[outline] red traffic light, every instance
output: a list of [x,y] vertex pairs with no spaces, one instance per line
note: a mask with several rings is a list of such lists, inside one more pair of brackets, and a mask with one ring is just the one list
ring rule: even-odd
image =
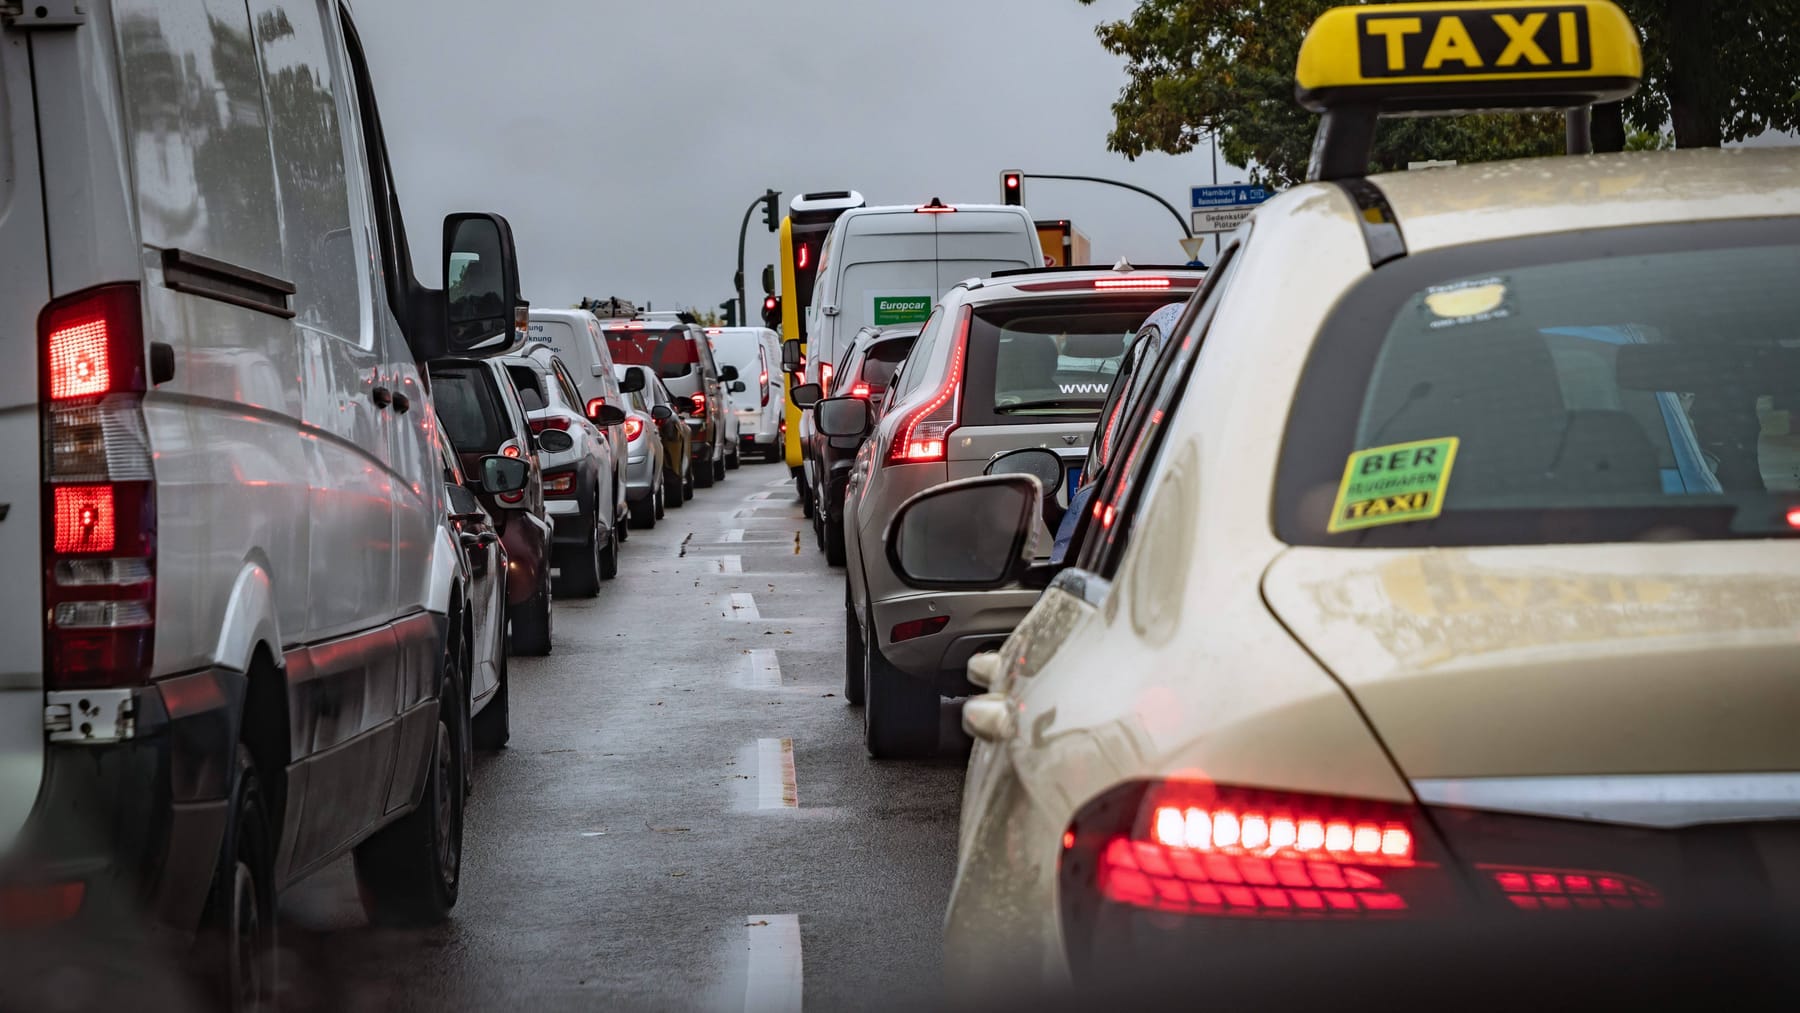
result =
[[1001,173],[1003,204],[1010,206],[1023,206],[1023,173],[1019,170],[1006,170]]

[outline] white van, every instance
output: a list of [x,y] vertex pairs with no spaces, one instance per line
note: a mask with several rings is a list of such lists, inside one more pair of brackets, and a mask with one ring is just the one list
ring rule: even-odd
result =
[[813,297],[807,312],[807,376],[829,389],[829,376],[862,328],[923,324],[942,295],[959,282],[1001,271],[1039,267],[1043,261],[1036,225],[1025,207],[986,205],[946,205],[935,199],[923,206],[879,206],[846,210],[835,222],[824,243]]
[[741,451],[760,455],[767,462],[786,456],[780,433],[784,411],[779,336],[767,327],[739,327],[735,328],[708,328],[706,332],[712,344],[715,357],[721,367],[728,365],[735,367],[738,378],[729,384],[731,404],[740,427],[739,444]]
[[[339,0],[91,0],[5,6],[0,35],[0,326],[8,368],[0,374],[0,544],[5,590],[0,610],[0,889],[86,943],[137,933],[199,940],[233,1007],[271,1004],[278,891],[352,851],[365,905],[378,922],[441,920],[457,899],[470,710],[468,618],[422,361],[445,353],[509,349],[524,331],[510,228],[496,215],[456,215],[445,221],[442,267],[456,269],[450,292],[428,289],[415,278],[364,54]],[[524,464],[491,456],[474,477],[502,492],[524,486]]]

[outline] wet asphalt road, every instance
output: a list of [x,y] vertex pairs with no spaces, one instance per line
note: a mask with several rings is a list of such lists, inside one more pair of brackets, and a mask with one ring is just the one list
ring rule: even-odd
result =
[[941,920],[953,865],[959,790],[967,745],[946,702],[944,756],[926,763],[875,763],[862,748],[860,712],[843,701],[843,576],[825,564],[781,465],[747,463],[648,530],[631,531],[618,577],[595,598],[557,601],[553,655],[511,661],[511,746],[479,757],[467,813],[461,898],[449,925],[405,933],[366,926],[347,859],[289,891],[283,901],[284,1005],[308,1010],[793,1009],[799,996],[812,1009],[925,1007],[939,1002]]

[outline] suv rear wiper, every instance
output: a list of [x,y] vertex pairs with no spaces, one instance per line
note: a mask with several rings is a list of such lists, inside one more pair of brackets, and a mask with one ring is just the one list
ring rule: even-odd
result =
[[1056,399],[1043,399],[996,406],[993,411],[997,414],[1005,414],[1022,411],[1047,408],[1098,409],[1104,405],[1104,399],[1086,398],[1060,398]]

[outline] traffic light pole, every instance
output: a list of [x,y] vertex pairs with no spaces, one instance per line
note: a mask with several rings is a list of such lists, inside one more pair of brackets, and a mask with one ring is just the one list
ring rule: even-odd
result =
[[1189,223],[1174,206],[1150,190],[1120,181],[1093,176],[1028,173],[1021,173],[1022,178],[1036,179],[1092,182],[1129,190],[1150,198],[1160,204],[1174,216],[1182,229],[1185,238],[1193,239],[1193,234]]
[[746,239],[748,224],[752,215],[759,206],[771,205],[771,209],[767,217],[773,232],[776,220],[773,211],[773,205],[779,201],[779,192],[768,189],[764,194],[752,201],[746,209],[741,223],[738,249],[737,266],[734,282],[738,309],[738,321],[743,322],[748,320],[746,311],[744,265]]

